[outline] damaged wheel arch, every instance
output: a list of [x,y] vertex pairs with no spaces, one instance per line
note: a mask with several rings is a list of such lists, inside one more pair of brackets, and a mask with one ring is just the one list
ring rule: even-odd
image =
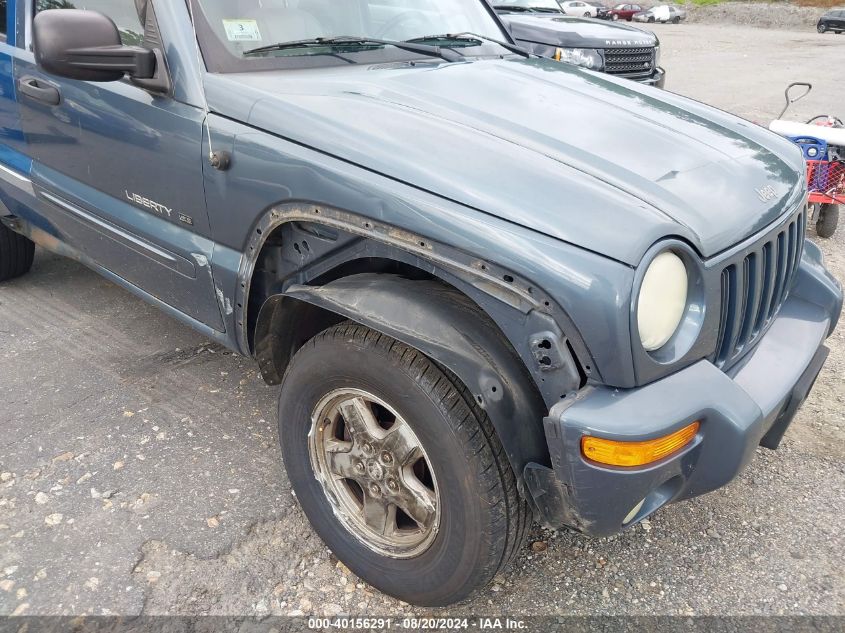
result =
[[480,407],[487,412],[506,451],[510,463],[520,482],[525,465],[531,462],[548,463],[549,459],[541,420],[547,409],[524,365],[494,323],[463,294],[434,279],[410,280],[391,274],[365,273],[344,277],[321,286],[292,285],[283,295],[274,295],[264,304],[258,327],[261,336],[255,353],[262,367],[273,376],[281,377],[282,369],[302,343],[292,334],[297,328],[273,330],[289,322],[290,314],[306,320],[308,330],[321,331],[334,323],[349,319],[383,333],[420,351],[456,376],[467,388]]
[[[290,203],[272,208],[256,225],[242,257],[235,300],[235,324],[239,331],[240,346],[246,353],[257,354],[258,339],[266,333],[266,323],[259,327],[259,317],[270,297],[283,294],[292,284],[321,285],[352,274],[368,272],[387,272],[414,279],[437,279],[464,295],[495,324],[523,361],[548,407],[552,406],[567,392],[584,384],[588,379],[601,380],[597,367],[575,325],[558,303],[535,284],[492,262],[363,216],[316,204]],[[278,382],[280,376],[264,373],[270,382]],[[325,319],[327,327],[333,323]]]
[[[558,324],[562,311],[540,288],[493,264],[367,218],[317,205],[301,204],[275,208],[256,228],[241,267],[240,293],[236,303],[245,346],[254,353],[267,383],[280,384],[290,359],[311,337],[344,320],[355,321],[418,349],[462,381],[490,417],[521,484],[524,467],[529,462],[548,464],[549,457],[540,421],[551,406],[588,380],[575,352],[586,349],[567,318],[564,331]],[[593,361],[586,355],[587,368]]]

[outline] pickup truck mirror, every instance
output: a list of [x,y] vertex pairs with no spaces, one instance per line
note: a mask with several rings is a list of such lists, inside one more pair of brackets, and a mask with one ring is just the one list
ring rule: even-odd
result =
[[153,79],[156,68],[156,56],[154,51],[142,47],[123,45],[117,27],[109,17],[95,11],[68,9],[56,9],[39,12],[33,22],[33,39],[36,64],[50,74],[73,79],[100,82],[120,81],[126,74],[135,79]]

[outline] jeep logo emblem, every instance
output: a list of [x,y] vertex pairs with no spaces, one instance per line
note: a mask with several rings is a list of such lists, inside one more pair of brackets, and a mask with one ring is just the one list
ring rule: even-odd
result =
[[761,202],[767,202],[773,200],[777,196],[776,192],[772,186],[768,185],[755,190]]

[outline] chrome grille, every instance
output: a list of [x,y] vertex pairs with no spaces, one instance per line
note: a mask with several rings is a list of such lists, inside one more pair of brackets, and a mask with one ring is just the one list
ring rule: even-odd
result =
[[786,299],[803,252],[806,223],[805,213],[801,212],[780,230],[772,234],[737,261],[731,262],[721,270],[721,316],[715,364],[722,367],[739,358],[766,330],[777,314],[780,307]]
[[647,77],[653,73],[655,65],[655,47],[639,47],[637,48],[610,48],[604,50],[606,73],[630,78]]

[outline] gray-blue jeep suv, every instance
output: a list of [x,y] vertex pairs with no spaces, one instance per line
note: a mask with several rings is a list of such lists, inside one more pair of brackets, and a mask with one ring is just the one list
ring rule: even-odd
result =
[[[280,386],[278,422],[284,461],[295,495],[319,536],[352,571],[381,590],[416,604],[440,605],[463,599],[513,559],[533,519],[603,537],[635,524],[665,505],[722,487],[748,463],[759,445],[775,449],[825,361],[825,343],[841,313],[842,291],[805,235],[806,191],[802,153],[789,142],[750,123],[674,94],[525,53],[513,42],[487,1],[470,0],[19,0],[8,3],[6,38],[0,45],[0,220],[0,277],[10,279],[31,267],[34,244],[77,259],[214,340],[256,359],[267,383]],[[604,126],[582,125],[598,116]]]

